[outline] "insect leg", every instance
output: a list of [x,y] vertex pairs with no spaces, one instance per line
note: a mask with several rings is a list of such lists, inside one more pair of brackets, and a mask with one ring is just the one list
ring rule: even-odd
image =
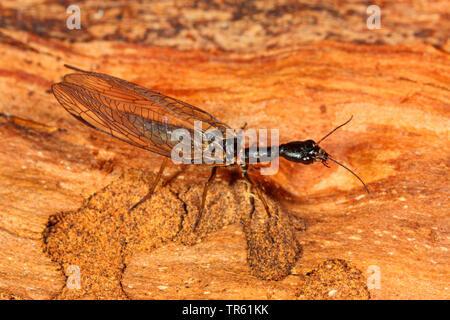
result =
[[180,175],[186,171],[187,167],[188,166],[184,164],[180,164],[179,167],[181,167],[181,169],[177,171],[172,175],[166,179],[165,180],[162,184],[163,188],[164,187],[170,184],[177,179]]
[[263,195],[258,183],[254,182],[250,177],[248,174],[248,166],[243,166],[242,168],[243,174],[246,179],[255,189],[259,198],[262,202],[264,206],[266,212],[269,218],[271,217],[271,213],[270,212],[269,207]]
[[214,179],[216,175],[217,167],[213,167],[211,171],[211,174],[208,180],[205,184],[203,191],[201,205],[200,209],[199,214],[196,221],[194,225],[194,231],[196,230],[199,224],[203,211],[205,207],[206,201],[207,190],[210,185]]
[[169,159],[164,157],[164,159],[158,172],[156,177],[153,182],[150,188],[148,193],[138,202],[130,208],[130,212],[143,203],[151,198],[152,194],[153,194],[167,164],[168,160]]

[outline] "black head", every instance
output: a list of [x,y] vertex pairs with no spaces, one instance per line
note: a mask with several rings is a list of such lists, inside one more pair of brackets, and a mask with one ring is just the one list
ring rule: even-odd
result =
[[364,186],[367,192],[370,193],[367,187],[360,177],[358,176],[351,170],[342,164],[330,157],[330,155],[317,145],[335,131],[346,124],[351,121],[352,116],[348,121],[341,125],[337,127],[325,136],[317,143],[312,140],[298,141],[291,142],[279,145],[279,155],[287,160],[299,163],[307,164],[311,164],[315,162],[322,162],[322,164],[328,167],[327,160],[330,160],[341,166],[347,170],[355,176]]
[[297,162],[305,164],[310,164],[317,161],[321,161],[324,163],[328,158],[328,154],[321,148],[312,140],[306,140],[304,141],[295,141],[280,145],[279,150],[279,154],[284,158],[290,161]]

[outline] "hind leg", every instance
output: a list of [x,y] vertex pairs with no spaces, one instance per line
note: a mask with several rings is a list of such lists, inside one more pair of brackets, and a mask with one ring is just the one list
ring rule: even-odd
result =
[[149,189],[149,192],[138,202],[130,208],[130,212],[137,208],[140,205],[146,201],[150,199],[156,188],[162,176],[164,170],[167,164],[168,160],[168,158],[164,158],[164,159],[158,172],[158,173],[151,186]]

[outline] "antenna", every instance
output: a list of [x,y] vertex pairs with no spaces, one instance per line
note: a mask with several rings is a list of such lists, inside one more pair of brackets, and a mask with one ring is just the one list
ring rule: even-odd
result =
[[355,173],[347,167],[339,162],[328,156],[327,159],[331,160],[332,161],[341,166],[347,170],[351,173],[362,183],[368,194],[370,194],[368,187],[366,185],[360,177]]
[[333,133],[340,128],[347,124],[352,120],[353,116],[354,115],[352,115],[349,120],[348,120],[344,123],[338,126],[330,132],[317,142],[317,145],[321,143],[320,142],[324,140]]
[[69,65],[68,64],[64,64],[64,68],[65,67],[69,69],[76,70],[74,71],[79,71],[84,73],[89,72]]

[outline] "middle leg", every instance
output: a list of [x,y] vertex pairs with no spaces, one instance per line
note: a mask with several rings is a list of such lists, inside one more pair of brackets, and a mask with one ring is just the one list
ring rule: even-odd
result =
[[248,174],[248,165],[246,165],[241,167],[243,174],[246,179],[255,189],[259,198],[263,204],[266,212],[269,218],[271,217],[271,213],[270,212],[269,207],[263,195],[258,183],[254,182],[250,177]]
[[214,179],[216,175],[217,167],[213,167],[211,171],[211,174],[208,180],[205,184],[203,191],[201,202],[201,206],[200,209],[199,214],[196,221],[194,225],[194,232],[195,232],[199,224],[200,220],[202,216],[203,211],[205,208],[206,203],[206,199],[207,191],[209,187]]

